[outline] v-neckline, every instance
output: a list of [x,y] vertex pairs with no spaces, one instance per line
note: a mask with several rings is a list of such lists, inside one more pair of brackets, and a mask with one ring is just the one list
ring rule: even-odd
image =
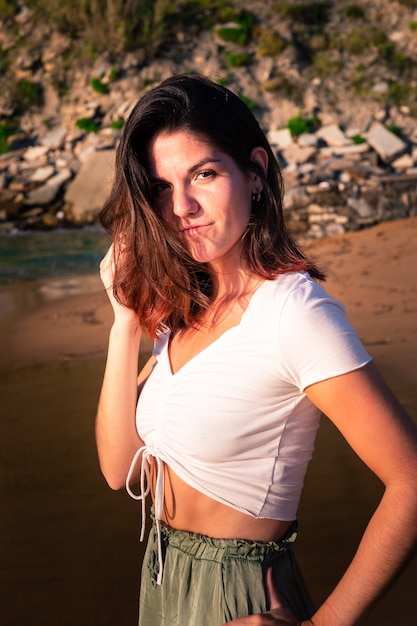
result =
[[175,377],[179,374],[196,360],[218,345],[224,337],[240,328],[248,315],[258,294],[267,281],[266,279],[256,288],[250,297],[247,305],[242,314],[238,323],[227,328],[217,337],[207,345],[193,355],[177,369],[173,371],[171,356],[170,352],[172,335],[169,336],[165,347],[168,366],[171,377]]

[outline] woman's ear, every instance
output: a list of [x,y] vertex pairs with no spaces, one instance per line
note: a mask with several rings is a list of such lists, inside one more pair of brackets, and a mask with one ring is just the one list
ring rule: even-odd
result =
[[266,177],[268,169],[268,155],[266,151],[263,147],[259,146],[254,148],[251,152],[251,159],[256,162],[262,167],[265,177]]

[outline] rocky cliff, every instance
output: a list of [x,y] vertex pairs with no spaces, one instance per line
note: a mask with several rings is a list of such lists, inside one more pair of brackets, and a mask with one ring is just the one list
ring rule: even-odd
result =
[[236,0],[222,13],[209,2],[176,2],[170,13],[170,31],[150,49],[143,46],[123,53],[110,49],[90,56],[77,56],[73,36],[54,28],[23,4],[0,25],[0,61],[2,68],[0,99],[0,213],[0,230],[78,225],[94,222],[111,180],[112,162],[121,127],[135,101],[146,89],[175,72],[197,71],[221,81],[247,101],[268,135],[281,163],[286,185],[286,208],[289,220],[300,237],[311,238],[344,231],[385,220],[417,214],[417,1],[404,0],[301,2]]

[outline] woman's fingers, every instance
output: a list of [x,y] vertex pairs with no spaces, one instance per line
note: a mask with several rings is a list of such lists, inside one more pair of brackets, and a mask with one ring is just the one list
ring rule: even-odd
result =
[[106,290],[108,290],[113,287],[114,260],[114,247],[112,243],[100,263],[100,276]]
[[273,581],[272,570],[271,566],[266,569],[264,577],[264,583],[269,609],[270,610],[278,608],[285,607],[284,606],[277,590]]
[[111,244],[106,254],[103,258],[100,264],[100,276],[114,312],[115,319],[125,321],[138,323],[138,317],[136,312],[128,307],[121,304],[114,294],[114,283],[115,261],[115,251],[114,244]]

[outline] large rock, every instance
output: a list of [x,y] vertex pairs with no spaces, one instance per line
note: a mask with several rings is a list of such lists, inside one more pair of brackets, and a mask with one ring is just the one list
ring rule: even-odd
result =
[[407,151],[407,144],[384,126],[378,122],[374,122],[367,134],[367,138],[368,142],[384,162],[389,163]]
[[65,205],[64,210],[67,218],[78,224],[94,222],[105,200],[109,193],[113,179],[115,150],[104,150],[91,153],[88,158],[83,164],[74,180],[68,186],[65,198]]
[[337,124],[331,124],[321,128],[316,132],[316,136],[322,139],[329,146],[335,147],[339,147],[346,146],[352,144],[352,140],[346,137],[346,136]]
[[55,150],[61,148],[65,141],[67,134],[67,130],[63,127],[57,126],[46,133],[41,139],[41,144],[49,149]]

